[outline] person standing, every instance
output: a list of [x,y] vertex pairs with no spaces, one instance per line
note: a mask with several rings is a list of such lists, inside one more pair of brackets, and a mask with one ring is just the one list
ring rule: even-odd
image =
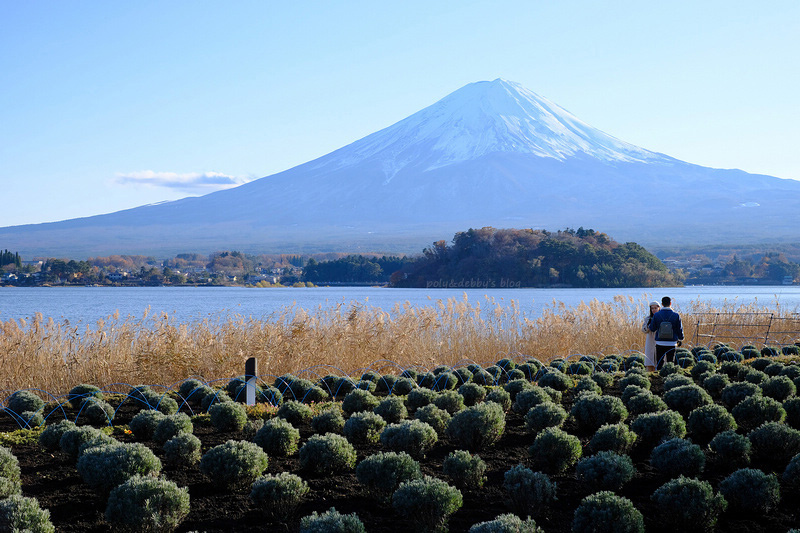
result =
[[649,327],[652,321],[654,314],[658,312],[661,307],[658,302],[652,301],[649,305],[649,314],[645,319],[642,326],[642,330],[646,335],[644,351],[645,357],[645,363],[646,369],[650,372],[655,371],[657,362],[656,356],[655,339],[655,332],[650,331]]
[[656,363],[656,369],[660,370],[663,366],[665,362],[674,362],[676,348],[683,339],[683,331],[680,315],[671,309],[671,298],[666,296],[662,298],[662,307],[658,312],[654,314],[649,326],[649,330],[655,333]]

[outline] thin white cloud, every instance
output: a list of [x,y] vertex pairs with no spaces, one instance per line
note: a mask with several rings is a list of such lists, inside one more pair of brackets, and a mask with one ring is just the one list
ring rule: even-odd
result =
[[117,173],[114,180],[116,184],[135,186],[158,187],[171,189],[191,193],[198,193],[203,194],[219,190],[232,188],[250,181],[250,179],[216,172],[190,173],[158,172],[147,170],[124,173]]

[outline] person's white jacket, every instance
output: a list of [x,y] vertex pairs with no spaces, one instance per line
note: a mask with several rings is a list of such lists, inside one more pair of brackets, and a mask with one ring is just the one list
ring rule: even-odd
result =
[[648,314],[645,318],[642,328],[642,331],[646,333],[644,352],[645,356],[645,366],[650,367],[656,367],[656,355],[655,332],[649,330],[650,321],[652,317]]

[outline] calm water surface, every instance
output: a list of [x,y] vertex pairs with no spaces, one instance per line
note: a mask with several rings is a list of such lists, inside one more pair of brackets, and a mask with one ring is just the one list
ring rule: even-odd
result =
[[576,289],[395,289],[364,287],[249,289],[234,287],[140,287],[0,288],[0,321],[30,319],[36,312],[61,322],[67,320],[71,323],[94,323],[118,312],[121,318],[142,318],[147,311],[151,317],[166,313],[175,320],[188,323],[208,318],[215,319],[233,315],[263,319],[289,308],[311,310],[336,306],[366,305],[390,311],[398,304],[419,307],[436,305],[438,300],[456,299],[460,301],[466,298],[472,305],[479,303],[483,309],[491,298],[502,305],[514,300],[526,316],[535,317],[558,302],[570,307],[594,300],[610,302],[617,296],[631,297],[635,303],[658,300],[665,294],[674,298],[678,310],[693,300],[718,304],[730,302],[747,304],[755,303],[773,308],[776,302],[792,311],[800,311],[800,287],[790,286],[755,287],[751,286],[693,286],[680,288]]

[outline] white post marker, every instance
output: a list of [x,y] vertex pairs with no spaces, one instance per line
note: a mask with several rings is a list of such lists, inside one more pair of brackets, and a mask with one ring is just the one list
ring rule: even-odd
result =
[[255,357],[251,357],[246,360],[245,367],[246,397],[246,403],[249,407],[255,405],[256,401],[256,394],[257,366]]

